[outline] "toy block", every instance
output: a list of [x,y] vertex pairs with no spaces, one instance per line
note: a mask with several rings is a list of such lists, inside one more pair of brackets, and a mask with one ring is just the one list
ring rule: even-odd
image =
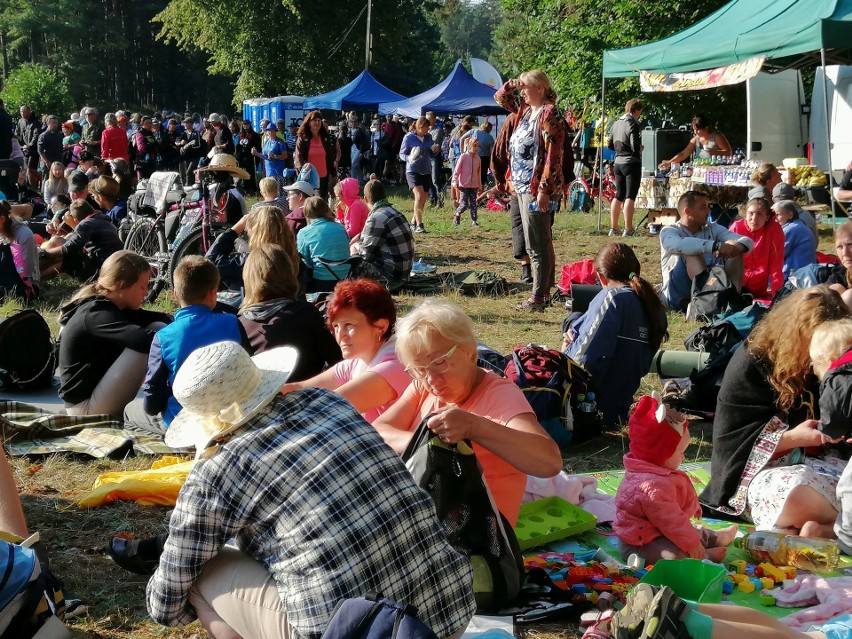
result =
[[750,581],[742,581],[737,585],[737,589],[741,592],[746,593],[751,593],[755,591],[755,585]]
[[760,601],[761,605],[766,606],[775,606],[776,602],[775,598],[770,595],[760,595]]
[[767,577],[761,577],[760,580],[763,589],[772,590],[775,586],[775,582],[773,578]]
[[734,582],[727,579],[722,582],[722,594],[728,595],[733,592]]
[[797,570],[795,567],[787,566],[783,566],[779,568],[785,572],[786,578],[791,579],[795,579],[797,575]]
[[772,578],[776,583],[782,582],[786,577],[785,572],[781,569],[769,563],[765,563],[758,566],[762,569],[764,576]]
[[728,564],[730,570],[739,574],[745,574],[745,571],[747,563],[745,560],[734,560]]
[[744,574],[743,574],[735,573],[737,574],[730,575],[732,581],[737,584],[748,581],[748,577]]

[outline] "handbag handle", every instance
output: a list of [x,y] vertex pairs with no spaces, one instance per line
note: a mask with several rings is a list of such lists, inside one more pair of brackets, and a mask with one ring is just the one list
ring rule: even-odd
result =
[[415,432],[401,456],[402,462],[407,462],[421,446],[426,444],[432,436],[432,434],[427,425],[428,420],[435,414],[430,412],[422,419]]

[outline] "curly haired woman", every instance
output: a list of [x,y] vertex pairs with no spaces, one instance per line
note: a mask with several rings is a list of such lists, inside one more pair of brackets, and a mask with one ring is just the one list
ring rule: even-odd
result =
[[727,367],[719,394],[714,423],[710,482],[699,498],[704,505],[725,515],[750,519],[758,529],[787,529],[806,536],[820,529],[818,525],[834,522],[838,512],[838,502],[835,492],[837,479],[845,463],[834,469],[830,458],[820,459],[805,454],[830,442],[818,428],[817,401],[818,382],[812,373],[809,346],[814,330],[826,321],[848,317],[849,313],[839,294],[825,284],[795,291],[775,306],[754,329],[745,343],[736,352]]

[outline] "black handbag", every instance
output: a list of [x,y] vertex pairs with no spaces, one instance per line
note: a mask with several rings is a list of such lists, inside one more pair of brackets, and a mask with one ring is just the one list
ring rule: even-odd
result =
[[450,544],[457,550],[470,558],[474,571],[474,591],[478,614],[494,614],[515,600],[520,591],[523,571],[522,556],[514,531],[505,518],[497,509],[483,479],[481,467],[469,441],[462,441],[455,445],[445,444],[426,427],[430,414],[421,422],[403,454],[402,458],[418,485],[429,493],[435,503],[436,513]]

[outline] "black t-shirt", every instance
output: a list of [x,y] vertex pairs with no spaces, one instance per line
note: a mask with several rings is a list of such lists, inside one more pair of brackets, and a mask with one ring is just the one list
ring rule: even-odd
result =
[[105,297],[94,297],[64,306],[60,322],[63,326],[59,348],[59,368],[60,384],[59,395],[67,405],[75,405],[89,398],[97,385],[120,355],[127,348],[147,355],[155,332],[143,328],[157,321],[169,323],[171,319],[168,315],[145,310],[121,310]]
[[852,190],[852,170],[848,171],[845,171],[841,179],[840,184],[840,188],[843,190]]

